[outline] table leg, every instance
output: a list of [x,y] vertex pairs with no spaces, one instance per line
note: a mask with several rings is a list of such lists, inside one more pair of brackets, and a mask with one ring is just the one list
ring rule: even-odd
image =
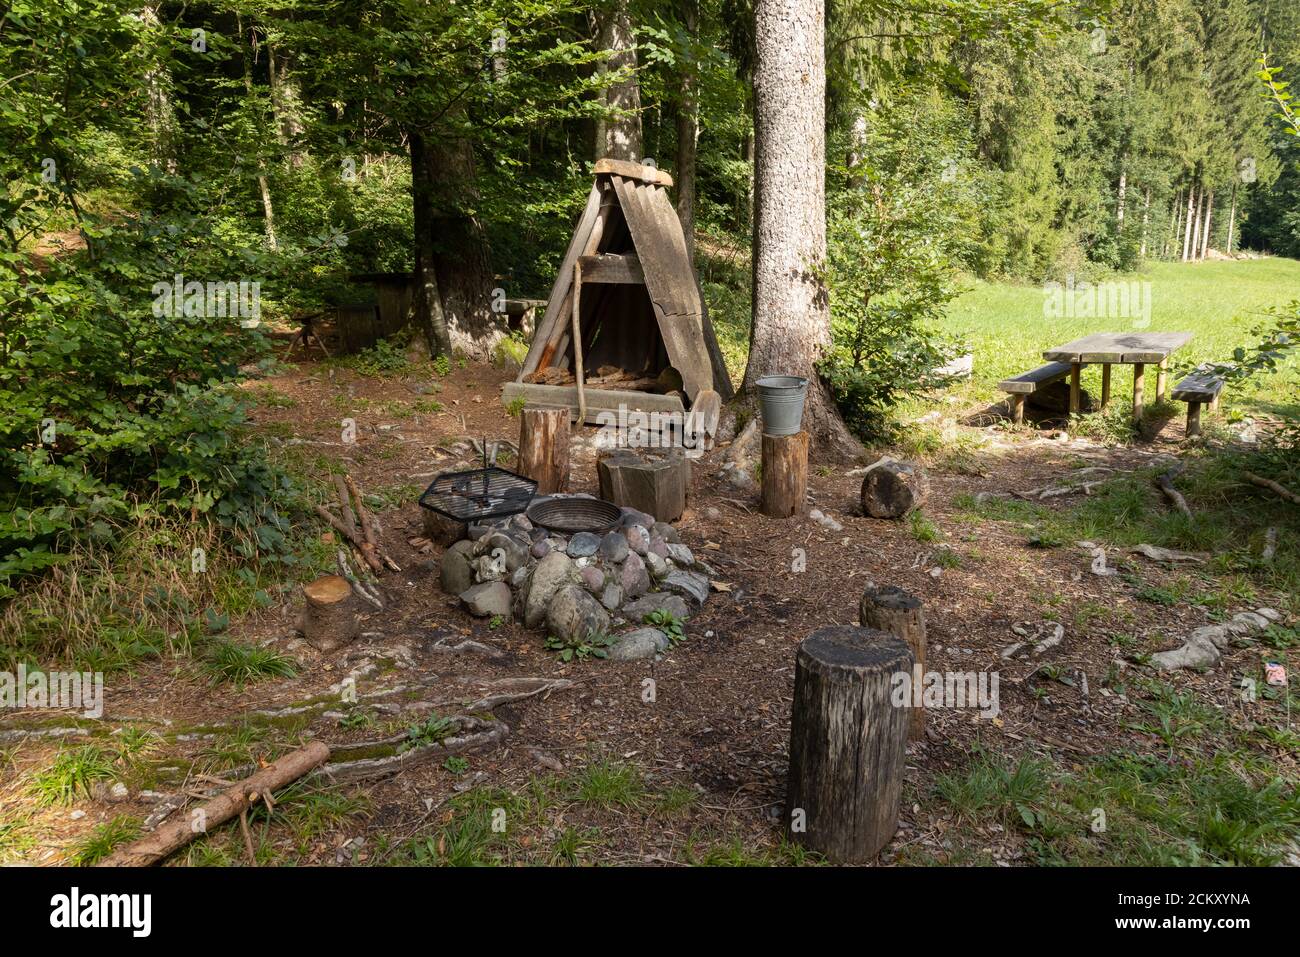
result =
[[1071,414],[1077,414],[1080,410],[1080,381],[1082,364],[1078,362],[1071,363],[1069,409]]
[[1107,363],[1102,366],[1102,374],[1101,410],[1105,410],[1108,406],[1110,400],[1111,384],[1111,364]]
[[1158,400],[1164,400],[1167,396],[1167,379],[1168,359],[1167,357],[1159,362],[1158,366],[1156,391]]
[[1134,366],[1134,379],[1133,416],[1135,421],[1139,421],[1142,416],[1144,408],[1144,363],[1136,363]]

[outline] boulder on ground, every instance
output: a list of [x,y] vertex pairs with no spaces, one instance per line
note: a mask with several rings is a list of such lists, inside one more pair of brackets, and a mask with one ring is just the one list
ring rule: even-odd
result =
[[707,599],[709,591],[709,581],[704,576],[694,572],[678,570],[673,572],[665,577],[661,586],[666,590],[680,595],[689,600],[694,602],[696,607],[702,606]]
[[556,592],[550,602],[546,616],[546,623],[550,634],[568,641],[581,641],[594,634],[604,634],[608,632],[610,621],[609,615],[599,602],[580,585],[566,584]]
[[635,598],[647,592],[651,585],[650,576],[644,561],[639,555],[634,552],[629,554],[621,566],[618,584],[620,584],[626,598]]
[[512,597],[509,586],[499,580],[471,586],[461,594],[460,598],[469,612],[478,617],[505,617],[511,614]]
[[579,581],[579,571],[570,558],[561,552],[553,551],[541,559],[534,569],[527,587],[527,596],[524,602],[524,622],[527,627],[536,628],[545,620],[549,605],[553,597],[562,587]]
[[647,615],[664,609],[682,621],[688,619],[692,613],[687,601],[678,595],[667,592],[652,592],[624,605],[621,613],[631,622],[642,622]]
[[651,658],[669,649],[670,642],[666,635],[657,628],[648,627],[637,629],[619,636],[609,651],[608,656],[610,660],[635,660]]
[[444,553],[440,563],[440,587],[445,593],[458,596],[474,583],[474,570],[466,553],[468,549],[456,547],[463,545],[473,545],[465,539],[456,543]]

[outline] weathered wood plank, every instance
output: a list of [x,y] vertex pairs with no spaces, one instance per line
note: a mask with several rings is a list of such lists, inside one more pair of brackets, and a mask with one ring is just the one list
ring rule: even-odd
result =
[[[632,411],[682,414],[684,422],[685,407],[680,398],[674,395],[663,395],[625,390],[591,388],[585,389],[586,409],[585,424],[598,424],[602,412],[618,414],[620,404]],[[578,407],[577,388],[572,386],[557,386],[515,382],[508,382],[502,386],[503,401],[507,403],[521,397],[528,407],[557,408],[568,408],[572,418],[576,419]]]
[[584,284],[598,283],[615,284],[645,284],[644,272],[638,257],[632,254],[596,254],[579,257],[578,264]]
[[611,174],[649,184],[670,187],[674,184],[670,175],[655,167],[632,162],[606,158],[602,158],[595,163],[594,171],[597,175],[606,174]]
[[1060,380],[1070,373],[1070,362],[1051,362],[1043,365],[1014,377],[1000,381],[997,388],[1002,392],[1017,394],[1032,394],[1042,387]]
[[1191,401],[1207,403],[1213,401],[1223,389],[1225,383],[1223,379],[1208,372],[1197,371],[1188,375],[1175,384],[1172,394],[1172,398],[1179,401]]

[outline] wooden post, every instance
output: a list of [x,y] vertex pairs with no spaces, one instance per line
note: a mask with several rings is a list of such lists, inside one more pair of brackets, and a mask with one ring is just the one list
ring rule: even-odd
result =
[[298,627],[310,645],[322,651],[332,651],[352,641],[359,633],[359,603],[348,580],[338,575],[323,576],[302,587],[305,603]]
[[1194,401],[1188,401],[1187,421],[1185,433],[1186,437],[1190,438],[1201,434],[1201,411],[1202,403]]
[[1167,357],[1159,362],[1158,366],[1156,391],[1158,400],[1163,400],[1167,398],[1167,379],[1168,359]]
[[660,454],[642,453],[628,449],[615,449],[601,454],[596,462],[600,497],[608,501],[650,514],[660,521],[676,522],[685,510],[691,474],[689,460],[680,449],[670,449]]
[[788,783],[787,834],[793,840],[823,854],[836,863],[863,863],[872,860],[896,833],[909,723],[908,709],[893,704],[894,674],[911,672],[913,656],[903,640],[882,632],[851,626],[834,626],[817,630],[802,641],[798,649],[791,721],[790,763]]
[[1019,424],[1024,422],[1024,413],[1026,397],[1023,393],[1019,393],[1011,395],[1011,416],[1013,423]]
[[808,472],[809,434],[802,431],[793,435],[783,436],[762,435],[762,471],[760,511],[769,517],[784,518],[803,512],[806,500]]
[[570,416],[567,408],[555,409],[525,408],[521,414],[519,453],[519,473],[538,482],[538,494],[551,494],[567,490],[569,478],[570,440]]
[[1076,414],[1080,411],[1081,403],[1081,375],[1082,363],[1078,362],[1071,363],[1070,379],[1069,410],[1071,414]]
[[1134,368],[1133,417],[1135,422],[1139,422],[1142,418],[1144,407],[1144,363],[1135,363]]
[[1110,400],[1111,386],[1111,377],[1112,367],[1110,363],[1107,363],[1102,366],[1102,391],[1100,403],[1102,412],[1107,408]]
[[[864,627],[894,635],[906,642],[913,655],[914,661],[924,671],[927,659],[927,633],[923,607],[920,599],[897,587],[888,586],[880,588],[870,587],[864,592],[860,604],[860,623]],[[912,740],[924,739],[925,712],[922,706],[912,706],[911,711],[910,734]]]

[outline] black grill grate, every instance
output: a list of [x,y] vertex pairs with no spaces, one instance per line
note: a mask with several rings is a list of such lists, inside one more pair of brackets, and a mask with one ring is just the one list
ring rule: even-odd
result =
[[484,468],[443,474],[435,478],[418,500],[420,505],[449,518],[465,523],[515,514],[526,510],[537,490],[536,481],[502,468],[493,466]]

